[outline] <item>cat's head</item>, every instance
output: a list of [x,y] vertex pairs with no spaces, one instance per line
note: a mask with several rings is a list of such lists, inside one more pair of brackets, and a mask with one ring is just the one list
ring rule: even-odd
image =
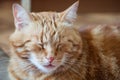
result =
[[12,46],[12,51],[11,58],[17,57],[17,58],[27,62],[33,65],[45,73],[53,72],[58,70],[65,70],[70,67],[72,66],[79,56],[81,52],[82,44],[82,42],[78,31],[75,30],[72,25],[74,21],[77,16],[77,14],[76,14],[79,2],[77,2],[70,6],[69,8],[62,12],[49,12],[31,13],[27,13],[25,9],[19,5],[18,4],[14,4],[13,7],[13,11],[14,21],[16,28],[15,32],[11,35],[10,40],[10,42]]

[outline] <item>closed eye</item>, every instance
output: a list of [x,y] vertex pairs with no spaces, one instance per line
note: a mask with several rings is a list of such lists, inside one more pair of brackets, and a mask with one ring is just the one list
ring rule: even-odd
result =
[[58,44],[56,49],[57,51],[61,49],[60,48],[62,47],[62,44]]
[[25,48],[27,49],[24,51],[28,52],[33,51],[29,48]]
[[13,43],[13,46],[17,47],[21,47],[25,46],[26,43],[30,42],[30,40],[26,40],[25,42],[21,42]]
[[44,44],[40,43],[37,43],[37,46],[42,49],[44,49]]

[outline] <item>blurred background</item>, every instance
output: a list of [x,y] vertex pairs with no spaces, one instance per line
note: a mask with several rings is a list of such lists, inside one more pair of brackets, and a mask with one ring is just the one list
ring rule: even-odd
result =
[[[76,23],[78,29],[81,26],[93,24],[120,24],[120,0],[80,0],[79,8],[78,13],[78,17]],[[17,3],[21,4],[21,1],[23,1],[23,5],[27,5],[26,4],[24,4],[27,0],[0,0],[0,48],[0,80],[9,80],[7,76],[7,67],[9,58],[8,58],[6,54],[4,54],[4,53],[8,53],[8,56],[9,54],[10,53],[6,51],[7,50],[9,49],[7,45],[8,45],[8,38],[10,34],[14,31],[14,27],[12,11],[12,5],[13,3]],[[29,9],[33,12],[48,11],[57,11],[59,12],[64,10],[74,3],[77,0],[31,0],[31,5],[27,4],[28,5],[32,7]],[[3,52],[2,49],[5,50],[5,51]],[[29,2],[30,0],[28,0]]]

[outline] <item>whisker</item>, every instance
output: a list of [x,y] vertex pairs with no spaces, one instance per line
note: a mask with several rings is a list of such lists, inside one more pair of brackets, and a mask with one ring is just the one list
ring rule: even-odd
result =
[[[24,72],[29,72],[29,71],[31,68],[32,64],[27,64],[29,65],[24,65],[22,69]],[[17,67],[16,66],[15,71],[19,70],[19,67]]]
[[26,66],[23,71],[29,72],[29,70],[30,72],[33,68],[34,70],[35,71],[39,70],[32,65],[34,64],[30,64]]
[[54,60],[54,62],[61,62],[61,60],[57,61],[59,60]]
[[80,74],[78,70],[71,67],[70,69],[78,75],[81,76],[78,74]]
[[29,65],[24,68],[24,71],[28,71],[27,72],[32,68],[32,64]]
[[64,60],[64,63],[73,64],[74,62],[66,60]]

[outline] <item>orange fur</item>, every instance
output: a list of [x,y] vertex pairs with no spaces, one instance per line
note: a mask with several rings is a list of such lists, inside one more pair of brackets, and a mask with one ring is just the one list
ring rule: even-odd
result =
[[[28,22],[17,23],[17,20],[15,21],[16,25],[16,29],[14,33],[10,36],[11,54],[10,63],[8,68],[10,77],[11,80],[120,80],[120,61],[119,57],[120,51],[120,26],[113,25],[113,26],[102,25],[94,26],[90,26],[82,28],[81,26],[80,31],[75,29],[74,28],[72,24],[76,16],[76,13],[72,13],[71,11],[73,8],[73,12],[76,12],[76,10],[78,6],[78,2],[74,3],[70,8],[61,13],[53,12],[47,12],[33,13],[29,14],[31,20],[29,20],[29,17],[24,18],[31,22],[28,25]],[[51,56],[55,58],[54,62],[55,66],[59,65],[56,69],[46,73],[40,69],[34,64],[30,60],[31,55],[34,55],[37,60],[38,64],[40,63],[44,63],[44,58],[47,57],[51,57]],[[16,19],[17,19],[15,15],[14,17]]]

